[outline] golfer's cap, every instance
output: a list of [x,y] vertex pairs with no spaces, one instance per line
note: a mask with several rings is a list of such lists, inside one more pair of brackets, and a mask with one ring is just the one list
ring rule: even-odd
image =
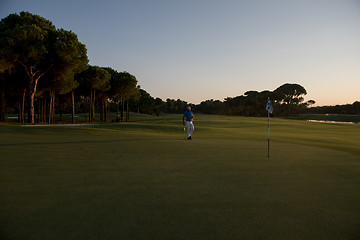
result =
[[190,112],[191,108],[189,105],[187,108]]

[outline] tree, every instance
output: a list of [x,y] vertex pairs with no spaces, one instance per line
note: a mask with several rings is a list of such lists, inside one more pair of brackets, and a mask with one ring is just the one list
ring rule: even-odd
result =
[[248,91],[243,94],[246,96],[246,97],[244,102],[246,115],[249,116],[256,116],[256,107],[258,104],[258,98],[259,92],[257,91]]
[[[96,66],[88,66],[90,67],[86,70],[82,72],[77,75],[77,78],[81,86],[83,91],[88,93],[89,99],[89,122],[93,122],[95,119],[95,102],[97,94],[97,93],[102,92],[108,91],[111,87],[110,82],[111,77],[110,73],[106,70],[100,67]],[[102,107],[103,109],[103,104]]]
[[200,103],[199,108],[198,106],[199,110],[203,113],[210,114],[223,114],[223,108],[224,104],[220,100],[216,100],[210,99],[212,100],[207,100]]
[[314,105],[316,102],[313,100],[309,100],[306,102],[306,106],[309,107],[312,105]]
[[157,98],[154,101],[154,111],[157,116],[159,116],[161,113],[161,111],[162,107],[166,104],[161,100],[163,99]]
[[[74,79],[74,75],[85,70],[88,68],[88,64],[87,51],[85,45],[79,42],[76,34],[70,31],[68,31],[61,29],[56,32],[54,36],[56,40],[52,46],[53,58],[54,65],[55,67],[50,70],[49,77],[50,81],[49,88],[51,103],[55,104],[55,93],[64,94],[72,92],[72,117],[73,123],[75,122],[74,113],[74,90],[78,87],[79,83]],[[50,107],[51,111],[51,115],[54,116],[54,107]]]
[[5,89],[7,88],[6,85],[5,74],[3,73],[1,74],[0,72],[0,122],[3,122],[5,118],[5,114],[4,116],[6,102],[5,95]]
[[287,107],[287,115],[289,116],[291,115],[291,111],[299,104],[305,100],[302,96],[307,94],[305,88],[298,84],[294,84],[286,83],[279,87],[274,91],[274,95],[276,99],[277,100],[281,103],[286,105]]
[[360,102],[358,101],[357,101],[353,103],[352,106],[352,114],[360,114]]
[[20,64],[26,72],[28,80],[27,86],[29,106],[29,122],[34,124],[34,101],[39,79],[53,67],[53,64],[49,55],[50,55],[49,49],[50,41],[49,35],[56,30],[54,25],[49,21],[37,15],[34,15],[27,12],[21,12],[20,15],[12,14],[2,20],[0,24],[1,39],[0,50],[2,56],[0,61],[2,70],[7,70],[15,67],[15,65]]
[[17,66],[16,68],[12,69],[0,74],[0,81],[2,81],[2,87],[1,91],[2,99],[2,107],[1,111],[3,117],[5,112],[11,107],[18,110],[18,120],[20,123],[24,123],[24,116],[26,100],[26,76],[21,66]]
[[243,105],[243,102],[246,97],[242,96],[238,96],[233,98],[229,97],[224,99],[224,105],[225,105],[227,110],[227,114],[232,115],[238,115],[242,113],[242,110],[245,108],[241,105]]
[[130,101],[138,101],[140,98],[140,94],[139,87],[138,86],[129,88],[126,98],[126,105],[127,103],[126,110],[126,121],[128,121],[130,116],[129,115],[129,105]]
[[121,85],[121,77],[119,73],[115,70],[109,67],[108,67],[104,69],[109,72],[109,73],[111,77],[110,80],[111,89],[110,90],[110,97],[116,104],[117,117],[117,121],[121,120],[120,119],[119,114],[119,107],[120,97],[119,93],[122,86]]
[[136,85],[137,87],[137,81],[136,77],[129,73],[125,71],[120,73],[119,72],[121,81],[121,86],[118,93],[120,97],[122,106],[121,111],[121,121],[123,121],[123,116],[125,108],[125,103],[127,107],[126,113],[127,112],[126,120],[128,120],[128,102],[130,98],[134,95],[136,95],[138,90],[137,91]]
[[139,107],[139,112],[147,114],[152,114],[154,113],[153,108],[154,110],[154,104],[155,100],[149,93],[144,90],[140,88],[139,90],[140,92],[140,96],[138,105]]
[[[111,74],[111,81],[112,85],[111,92],[112,97],[114,98],[117,105],[117,117],[122,123],[125,109],[125,103],[126,105],[126,120],[128,120],[129,116],[129,110],[128,112],[129,107],[128,104],[130,99],[135,98],[139,98],[139,91],[137,87],[137,81],[136,77],[131,74],[127,72],[120,72],[120,73],[112,69]],[[119,107],[120,109],[120,113],[121,115],[119,117]]]
[[[76,34],[62,29],[57,30],[51,21],[36,15],[26,12],[22,12],[19,14],[11,14],[0,21],[0,73],[14,68],[18,65],[22,67],[27,76],[28,113],[30,124],[35,122],[34,116],[35,112],[34,107],[34,102],[39,80],[41,79],[52,70],[53,76],[57,76],[57,81],[62,81],[69,78],[82,69],[83,66],[87,64],[86,47],[78,41]],[[72,84],[73,87],[77,84]]]

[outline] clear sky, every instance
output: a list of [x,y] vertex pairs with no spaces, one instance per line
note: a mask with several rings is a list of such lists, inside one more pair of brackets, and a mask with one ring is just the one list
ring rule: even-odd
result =
[[119,71],[127,71],[136,76],[139,85],[154,97],[179,99],[196,104],[208,99],[221,100],[225,98],[243,95],[248,90],[273,90],[285,83],[297,83],[305,87],[308,93],[304,100],[315,100],[319,106],[353,103],[360,100],[360,0],[173,0],[45,0],[0,0],[0,18],[23,11],[31,12],[52,21],[56,27],[75,32],[81,42],[86,45],[91,65],[110,67]]

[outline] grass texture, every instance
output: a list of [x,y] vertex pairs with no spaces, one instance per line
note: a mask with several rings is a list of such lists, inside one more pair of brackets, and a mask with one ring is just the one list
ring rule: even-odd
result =
[[270,119],[270,158],[267,157],[267,119],[202,115],[195,115],[195,132],[191,141],[186,141],[180,114],[158,117],[133,115],[130,122],[72,126],[31,127],[0,123],[0,239],[8,240],[17,239],[157,239],[277,239],[360,239],[360,125],[325,124],[294,120]]

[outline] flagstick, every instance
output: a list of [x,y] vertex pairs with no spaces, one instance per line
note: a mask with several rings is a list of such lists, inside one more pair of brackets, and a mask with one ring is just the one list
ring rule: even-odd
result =
[[271,106],[270,98],[268,98],[268,100],[267,104],[266,109],[268,113],[268,159],[270,156],[269,152],[270,146],[270,113],[274,112],[273,111],[272,104]]
[[266,157],[270,157],[269,153],[269,149],[270,143],[269,145],[270,140],[269,142],[270,128],[270,122],[269,118],[270,120],[269,114],[270,114],[268,111],[268,156]]

